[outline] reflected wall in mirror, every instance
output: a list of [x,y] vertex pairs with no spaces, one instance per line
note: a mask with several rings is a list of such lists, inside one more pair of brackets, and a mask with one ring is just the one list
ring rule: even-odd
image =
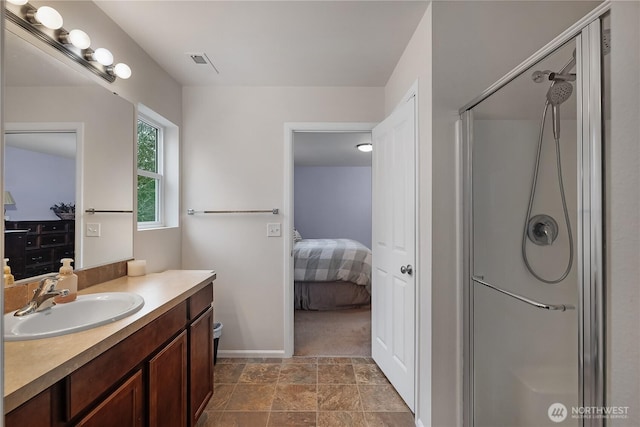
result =
[[[76,131],[67,131],[6,131],[4,166],[5,190],[9,195],[5,201],[5,254],[16,280],[57,271],[59,260],[63,258],[74,258],[78,264],[82,262],[75,253],[75,217],[76,183]],[[62,212],[58,209],[54,212],[51,207],[69,207]],[[51,170],[56,170],[56,180],[51,179]],[[30,172],[25,175],[25,164]]]
[[[60,258],[71,256],[76,260],[74,268],[87,268],[132,258],[134,219],[132,213],[108,214],[86,214],[85,209],[133,211],[133,150],[135,138],[135,110],[133,105],[108,90],[67,63],[62,56],[9,22],[5,34],[5,189],[12,195],[13,205],[6,205],[5,234],[5,254],[17,280],[58,271]],[[50,208],[61,203],[75,205],[75,217],[59,219]],[[88,237],[85,229],[99,227],[99,236]]]

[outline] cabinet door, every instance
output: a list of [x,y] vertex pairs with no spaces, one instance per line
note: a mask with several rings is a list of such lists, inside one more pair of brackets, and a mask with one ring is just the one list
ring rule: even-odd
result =
[[144,390],[141,370],[139,370],[127,381],[77,424],[80,427],[142,427],[144,424],[143,416],[144,404]]
[[190,385],[190,425],[194,426],[205,408],[213,393],[213,309],[211,307],[189,326],[189,355],[190,367],[189,371]]
[[51,389],[47,389],[6,415],[5,422],[6,427],[47,427],[52,425],[51,415],[52,413],[52,398]]
[[165,347],[154,357],[149,361],[149,426],[160,427],[178,427],[187,425],[187,336],[185,330]]

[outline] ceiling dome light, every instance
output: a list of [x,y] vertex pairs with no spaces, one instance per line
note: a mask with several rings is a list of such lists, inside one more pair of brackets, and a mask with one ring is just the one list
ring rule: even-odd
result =
[[63,19],[59,12],[53,8],[48,6],[43,6],[38,8],[34,16],[37,22],[50,29],[55,30],[61,28],[63,24]]
[[127,79],[131,77],[132,73],[131,69],[127,64],[123,63],[119,63],[114,66],[113,71],[116,76],[122,79]]
[[20,5],[24,5],[29,1],[27,0],[7,0],[8,2],[12,4],[22,6]]
[[67,37],[69,42],[74,46],[80,49],[86,49],[90,46],[91,42],[90,38],[87,33],[78,29],[74,29],[69,32]]
[[113,55],[108,49],[102,48],[98,48],[93,52],[92,56],[94,60],[103,65],[106,66],[113,64],[114,59]]
[[363,144],[358,144],[356,147],[359,151],[367,153],[372,151],[373,148],[371,143],[361,143]]

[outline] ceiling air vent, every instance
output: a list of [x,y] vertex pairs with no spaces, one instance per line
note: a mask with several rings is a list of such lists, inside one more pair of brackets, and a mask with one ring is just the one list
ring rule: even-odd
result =
[[215,72],[219,74],[219,72],[205,53],[187,53],[188,56],[192,59],[195,64],[200,65],[209,65],[213,68]]

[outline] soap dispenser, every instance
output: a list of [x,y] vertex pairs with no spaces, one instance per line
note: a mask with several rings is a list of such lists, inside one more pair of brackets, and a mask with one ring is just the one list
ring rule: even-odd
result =
[[7,286],[14,284],[14,277],[11,273],[11,269],[8,265],[9,258],[4,258],[3,261],[4,282],[4,285]]
[[60,260],[62,264],[59,271],[59,275],[57,276],[58,282],[56,286],[58,290],[66,289],[69,291],[68,295],[55,297],[53,302],[60,303],[66,303],[74,301],[77,297],[77,287],[78,279],[77,275],[73,272],[73,268],[71,266],[72,258],[64,258]]

